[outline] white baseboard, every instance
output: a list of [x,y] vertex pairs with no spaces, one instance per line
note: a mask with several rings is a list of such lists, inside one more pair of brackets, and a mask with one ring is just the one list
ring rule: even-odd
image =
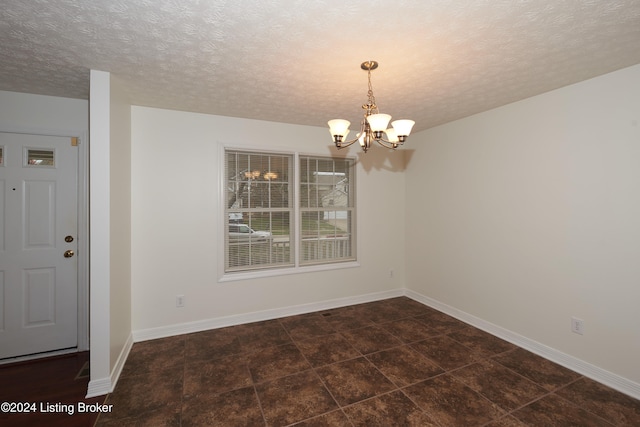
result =
[[[506,329],[448,305],[408,289],[393,290],[300,305],[243,314],[214,318],[198,321],[133,331],[130,342],[122,352],[111,378],[105,379],[109,384],[107,393],[112,391],[133,343],[172,336],[260,321],[324,310],[402,296],[408,297],[496,336],[587,377],[637,399],[640,399],[640,384],[627,379],[572,356]],[[95,395],[106,394],[100,391],[105,387],[100,380],[90,382],[89,391],[96,390]]]
[[184,334],[260,321],[270,320],[283,317],[330,309],[391,298],[405,295],[405,289],[392,290],[319,302],[243,314],[214,318],[198,321],[133,331],[133,342],[138,342]]
[[89,381],[86,398],[96,397],[110,393],[114,390],[125,363],[133,344],[133,335],[130,334],[125,343],[111,372],[109,377]]
[[133,334],[130,334],[127,339],[120,353],[112,371],[110,376],[111,380],[111,388],[110,393],[114,390],[120,375],[123,369],[128,356],[134,343],[133,338]]
[[112,391],[112,383],[110,377],[101,378],[89,381],[86,398],[90,398],[105,395]]
[[104,395],[112,392],[116,385],[130,351],[134,343],[149,340],[219,328],[254,322],[274,319],[282,317],[312,312],[396,297],[404,295],[404,289],[397,289],[386,291],[307,304],[238,315],[228,316],[155,328],[133,331],[127,340],[113,368],[109,377],[94,379],[89,382],[86,398]]
[[425,296],[406,288],[404,295],[419,302],[458,319],[493,335],[503,339],[560,365],[630,396],[636,399],[640,399],[640,384],[603,369],[577,358],[496,325],[431,298]]

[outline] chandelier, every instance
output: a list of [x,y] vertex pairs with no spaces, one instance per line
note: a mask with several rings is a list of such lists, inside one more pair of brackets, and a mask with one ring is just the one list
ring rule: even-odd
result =
[[[374,141],[386,148],[395,149],[400,145],[402,145],[410,133],[415,122],[411,120],[396,120],[391,123],[392,128],[387,128],[388,124],[391,119],[391,115],[379,113],[372,87],[371,80],[371,71],[376,69],[379,64],[375,61],[366,61],[361,64],[361,68],[368,72],[368,101],[362,107],[365,111],[361,124],[360,131],[353,140],[347,140],[347,137],[350,132],[349,127],[351,122],[341,119],[332,119],[328,123],[335,144],[338,149],[347,147],[354,144],[357,140],[365,153],[366,153]],[[386,139],[382,135],[386,133]]]

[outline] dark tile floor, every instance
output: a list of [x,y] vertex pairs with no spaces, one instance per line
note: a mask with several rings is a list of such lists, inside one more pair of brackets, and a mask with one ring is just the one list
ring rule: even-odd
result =
[[400,297],[366,304],[138,343],[133,347],[114,392],[107,397],[107,403],[113,404],[113,412],[99,416],[97,426],[441,426],[640,426],[640,402],[486,333],[405,297]]

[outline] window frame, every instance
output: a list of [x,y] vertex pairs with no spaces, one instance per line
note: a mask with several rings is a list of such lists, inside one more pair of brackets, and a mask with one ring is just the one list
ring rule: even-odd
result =
[[[218,215],[221,219],[217,221],[218,243],[218,282],[226,282],[313,272],[360,267],[358,255],[359,240],[357,230],[358,218],[357,199],[358,195],[357,186],[357,158],[353,156],[336,156],[282,149],[265,149],[261,147],[219,144],[219,169],[218,202],[217,209]],[[228,221],[226,203],[226,151],[245,152],[249,154],[282,155],[291,155],[293,160],[292,176],[289,181],[292,186],[293,200],[292,216],[293,224],[291,243],[294,253],[292,266],[273,266],[262,268],[233,271],[226,271],[226,262],[227,252],[225,235]],[[301,257],[300,248],[301,239],[300,172],[300,157],[324,158],[329,159],[346,159],[351,161],[352,172],[350,188],[354,192],[352,204],[353,220],[351,235],[351,247],[352,255],[349,259],[311,264],[304,264],[300,262]]]

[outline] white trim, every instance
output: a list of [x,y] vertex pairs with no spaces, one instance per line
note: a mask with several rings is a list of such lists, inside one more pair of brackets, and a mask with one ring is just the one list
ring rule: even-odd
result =
[[90,69],[89,130],[90,155],[89,160],[89,178],[91,199],[89,205],[90,228],[89,269],[90,292],[89,296],[90,304],[89,320],[90,328],[90,351],[91,379],[88,390],[88,396],[109,393],[111,382],[109,377],[111,369],[110,357],[111,341],[110,320],[111,312],[110,283],[111,278],[110,271],[110,132],[110,73]]
[[293,154],[293,200],[294,204],[293,215],[293,236],[296,236],[293,240],[294,262],[293,272],[298,272],[294,270],[299,270],[300,264],[302,246],[300,236],[302,235],[302,231],[300,207],[300,177],[300,155],[299,151]]
[[134,343],[133,338],[133,334],[129,334],[129,335],[121,351],[111,372],[112,392],[115,387],[123,369],[126,361]]
[[126,361],[133,345],[133,336],[131,333],[127,339],[110,374],[109,379],[105,378],[95,381],[90,381],[86,397],[87,398],[98,396],[113,392],[124,367]]
[[406,288],[405,295],[410,298],[444,313],[518,346],[587,377],[637,399],[640,399],[640,384],[625,378],[555,349],[491,323],[441,302]]
[[89,148],[87,132],[82,132],[78,142],[79,155],[78,174],[78,185],[79,189],[78,200],[78,233],[77,237],[78,259],[78,302],[79,306],[78,313],[78,351],[88,351],[90,346],[89,339],[89,225],[89,186],[88,179],[89,175],[88,166],[89,161],[88,156]]
[[308,313],[386,299],[405,295],[403,289],[394,289],[394,290],[378,292],[364,295],[340,298],[321,302],[304,304],[237,315],[221,317],[154,328],[133,331],[133,341],[138,342],[178,335],[243,324],[274,319],[289,316]]
[[66,137],[81,137],[82,135],[86,135],[86,131],[81,130],[77,129],[53,129],[33,127],[13,126],[0,126],[0,132],[8,133],[21,134],[45,136]]
[[[224,212],[226,191],[225,160],[225,151],[226,147],[223,143],[218,143],[218,165],[217,172],[218,185],[215,186],[217,190],[215,206],[214,219],[220,212]],[[226,260],[224,238],[225,229],[224,222],[229,220],[225,219],[219,221],[215,221],[216,232],[216,236],[220,236],[216,240],[218,250],[216,254],[216,257],[218,276],[217,278],[219,282],[224,276],[225,266]]]
[[106,378],[101,378],[89,381],[87,391],[86,398],[91,398],[93,397],[105,395],[109,393],[113,390],[112,386],[111,377],[104,377]]
[[254,279],[277,276],[323,271],[336,270],[346,268],[353,268],[360,267],[360,263],[356,261],[347,261],[343,262],[340,262],[297,267],[270,268],[266,269],[231,273],[226,273],[219,278],[218,282],[230,282],[239,280]]
[[74,347],[72,348],[52,351],[22,356],[13,357],[0,360],[0,365],[11,364],[21,362],[46,358],[63,355],[78,353],[80,351]]
[[630,380],[518,334],[409,289],[395,289],[393,290],[300,305],[238,315],[228,316],[141,330],[133,331],[132,336],[133,342],[138,342],[248,323],[313,312],[380,300],[401,296],[406,296],[427,306],[431,307],[540,356],[623,393],[640,400],[640,384]]

